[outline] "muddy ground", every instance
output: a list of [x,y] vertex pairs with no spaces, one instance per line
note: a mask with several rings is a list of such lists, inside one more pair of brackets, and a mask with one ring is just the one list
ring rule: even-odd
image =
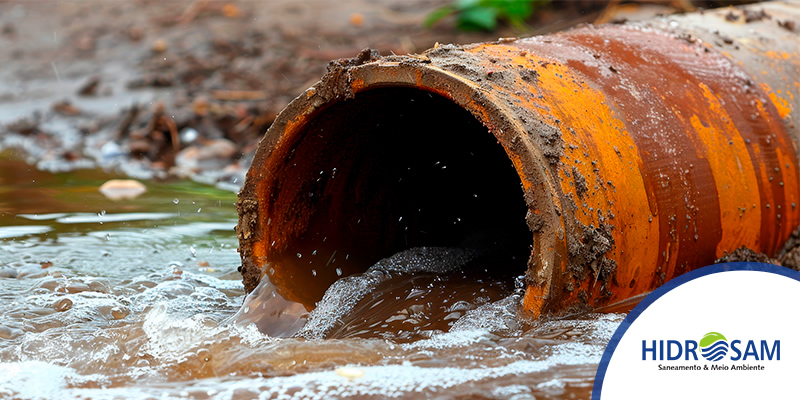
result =
[[[59,171],[97,166],[137,178],[189,177],[237,190],[259,140],[279,112],[290,100],[323,76],[329,60],[353,56],[366,47],[375,48],[383,54],[420,52],[439,43],[469,43],[522,34],[506,27],[490,33],[459,33],[448,19],[428,30],[421,23],[428,13],[447,2],[430,0],[332,1],[152,1],[142,0],[127,2],[0,2],[0,53],[4,62],[0,74],[0,149],[9,149],[44,170]],[[567,5],[544,11],[531,20],[529,34],[560,29],[595,19],[604,8],[588,1],[586,6]]]
[[562,30],[581,23],[650,17],[655,14],[675,12],[688,1],[654,4],[626,4],[608,7],[608,1],[586,0],[555,3],[540,10],[528,22],[528,31],[517,31],[504,24],[495,32],[462,33],[454,29],[454,18],[446,18],[430,30],[422,27],[426,15],[449,1],[441,0],[258,1],[169,1],[142,0],[125,2],[0,1],[0,56],[4,62],[0,72],[0,150],[9,149],[41,169],[53,171],[98,167],[138,178],[189,177],[237,191],[259,139],[288,101],[321,78],[330,60],[355,56],[362,48],[376,48],[381,54],[421,52],[437,43],[469,43]]
[[[0,1],[0,152],[0,156],[20,157],[41,169],[56,172],[82,168],[99,168],[141,179],[190,178],[235,191],[240,188],[258,142],[281,108],[322,76],[330,60],[354,56],[366,47],[377,49],[381,54],[422,52],[438,43],[469,43],[558,31],[582,23],[646,18],[655,14],[675,12],[690,2],[679,1],[609,6],[607,1],[584,0],[553,4],[536,13],[528,22],[528,31],[517,31],[504,24],[495,32],[458,32],[451,17],[429,29],[422,27],[426,14],[448,2],[441,0],[257,1],[169,1],[142,0],[125,2],[48,2]],[[742,248],[721,261],[754,260],[800,268],[800,233],[796,233],[775,260]],[[720,6],[719,2],[694,2],[700,6]]]

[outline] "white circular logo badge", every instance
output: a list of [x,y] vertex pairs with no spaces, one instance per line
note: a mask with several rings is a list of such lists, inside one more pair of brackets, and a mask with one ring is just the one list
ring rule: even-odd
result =
[[649,295],[629,314],[616,331],[603,356],[596,376],[592,399],[620,399],[783,398],[795,392],[795,380],[800,367],[800,350],[798,334],[800,323],[795,311],[800,303],[800,272],[773,265],[756,263],[727,263],[702,268],[677,277]]

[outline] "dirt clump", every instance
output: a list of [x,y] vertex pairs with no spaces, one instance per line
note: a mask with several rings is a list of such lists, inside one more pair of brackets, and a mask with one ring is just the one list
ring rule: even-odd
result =
[[772,258],[762,253],[758,253],[748,248],[743,246],[728,254],[727,254],[715,261],[715,263],[734,262],[756,262],[772,264],[786,267],[795,270],[800,271],[800,227],[794,231],[781,249],[774,258]]

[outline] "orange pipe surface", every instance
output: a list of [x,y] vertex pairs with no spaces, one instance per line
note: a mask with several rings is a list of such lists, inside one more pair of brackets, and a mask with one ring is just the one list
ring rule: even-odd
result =
[[[380,156],[362,166],[354,149],[365,146],[356,134],[337,146],[338,135],[315,121],[332,121],[330,127],[347,126],[348,118],[365,118],[349,106],[369,97],[366,108],[384,100],[379,89],[406,88],[437,95],[467,111],[499,142],[522,185],[530,244],[523,309],[535,316],[609,306],[648,292],[680,274],[708,264],[741,246],[774,256],[800,222],[800,187],[797,146],[800,105],[800,35],[785,21],[800,21],[800,4],[775,2],[740,8],[708,11],[625,25],[587,26],[552,35],[463,46],[439,46],[419,55],[380,57],[366,50],[355,59],[334,61],[323,79],[292,102],[278,117],[259,147],[239,201],[240,222],[238,228],[244,283],[249,292],[266,274],[287,298],[312,306],[336,277],[358,272],[403,246],[391,199],[389,191],[373,185],[362,168],[379,168]],[[333,255],[320,261],[298,261],[296,254],[310,254],[313,248]],[[351,215],[361,200],[383,205],[356,218]],[[332,168],[344,179],[320,181]],[[335,269],[329,264],[346,252],[348,259]]]

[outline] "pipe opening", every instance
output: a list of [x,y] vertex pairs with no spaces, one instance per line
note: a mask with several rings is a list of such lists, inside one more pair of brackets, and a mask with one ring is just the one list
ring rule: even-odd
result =
[[482,255],[467,267],[485,269],[493,277],[517,276],[524,273],[530,255],[532,235],[525,221],[527,211],[519,177],[498,140],[472,114],[446,98],[420,89],[395,87],[368,90],[357,94],[354,99],[336,102],[310,116],[304,126],[287,143],[281,144],[281,157],[273,157],[268,167],[273,180],[263,198],[270,199],[266,240],[281,236],[283,245],[267,249],[267,273],[288,299],[299,301],[310,307],[321,299],[326,289],[340,277],[365,271],[376,262],[401,250],[422,246],[465,247],[478,250]]

